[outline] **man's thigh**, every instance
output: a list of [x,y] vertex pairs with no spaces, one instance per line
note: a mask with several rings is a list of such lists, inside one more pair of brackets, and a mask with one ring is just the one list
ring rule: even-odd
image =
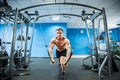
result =
[[65,56],[61,56],[60,59],[60,63],[63,63],[61,64],[65,63],[66,59],[66,57]]

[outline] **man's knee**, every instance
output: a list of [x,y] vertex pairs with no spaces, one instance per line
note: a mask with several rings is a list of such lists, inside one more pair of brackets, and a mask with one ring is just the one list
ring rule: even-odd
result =
[[65,65],[65,61],[60,61],[61,66],[64,66]]
[[61,61],[61,65],[64,65],[63,61],[62,63]]

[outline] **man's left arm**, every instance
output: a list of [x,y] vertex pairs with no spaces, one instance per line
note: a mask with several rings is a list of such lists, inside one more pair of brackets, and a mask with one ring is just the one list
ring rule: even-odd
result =
[[71,48],[69,40],[67,40],[66,43],[67,54],[66,57],[66,61],[65,66],[67,64],[70,59],[72,54],[71,53]]

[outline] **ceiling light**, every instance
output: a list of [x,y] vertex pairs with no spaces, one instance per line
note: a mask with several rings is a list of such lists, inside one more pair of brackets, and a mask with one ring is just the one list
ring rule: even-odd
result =
[[88,24],[92,23],[90,22],[92,21],[88,19],[86,20]]
[[56,15],[54,15],[50,18],[54,21],[60,20],[60,16]]

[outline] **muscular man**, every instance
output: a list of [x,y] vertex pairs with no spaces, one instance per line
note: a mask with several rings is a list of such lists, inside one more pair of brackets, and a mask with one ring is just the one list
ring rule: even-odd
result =
[[51,63],[54,64],[55,62],[53,56],[52,50],[54,46],[55,44],[56,46],[56,57],[57,57],[61,67],[61,78],[65,78],[65,69],[66,65],[69,60],[71,56],[71,52],[70,43],[68,39],[64,37],[63,36],[63,29],[62,28],[58,28],[57,30],[56,28],[56,37],[52,38],[50,42],[49,49],[48,47],[48,52],[50,57]]

